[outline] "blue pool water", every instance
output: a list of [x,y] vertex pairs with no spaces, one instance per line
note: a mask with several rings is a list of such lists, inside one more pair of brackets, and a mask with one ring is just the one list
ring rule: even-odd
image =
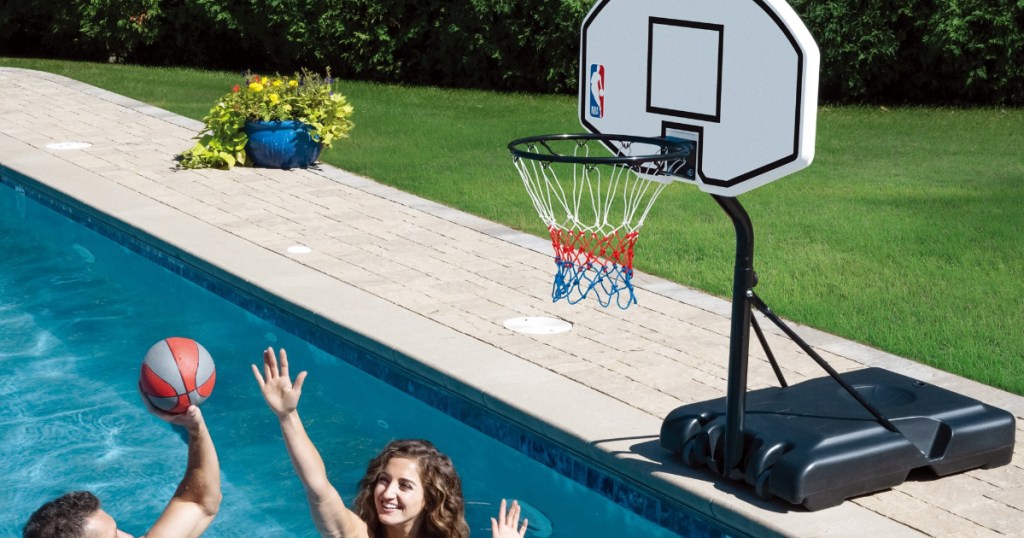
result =
[[[196,283],[175,273],[194,271],[138,244],[116,242],[89,228],[118,233],[82,214],[72,220],[52,209],[68,209],[9,180],[0,182],[0,447],[0,536],[18,536],[25,519],[41,503],[72,489],[92,489],[126,531],[141,535],[168,501],[184,471],[185,441],[174,429],[146,413],[134,388],[142,356],[152,343],[168,336],[188,336],[204,344],[217,363],[217,387],[203,408],[221,458],[224,503],[208,537],[315,536],[302,489],[292,470],[274,416],[266,409],[249,369],[266,346],[287,347],[294,371],[309,370],[300,410],[309,433],[321,451],[335,487],[350,501],[368,460],[391,438],[428,437],[452,457],[463,480],[468,519],[474,536],[489,536],[489,519],[501,497],[524,501],[532,536],[657,538],[679,536],[578,483],[599,481],[627,498],[633,490],[612,484],[607,476],[550,453],[553,465],[571,466],[575,481],[392,386],[396,379],[414,394],[438,396],[440,390],[386,371],[371,354],[315,333],[266,306],[244,309],[207,288],[227,287],[214,281]],[[716,525],[694,518],[663,501],[633,502],[680,534],[701,537],[726,536]],[[463,410],[498,434],[514,439],[521,434],[497,418],[480,417],[480,410]],[[288,331],[265,321],[269,317]],[[352,364],[368,367],[372,376]]]

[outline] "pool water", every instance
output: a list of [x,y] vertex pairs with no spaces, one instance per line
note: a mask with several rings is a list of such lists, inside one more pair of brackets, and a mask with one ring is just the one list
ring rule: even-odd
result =
[[[528,536],[645,537],[678,536],[338,358],[339,349],[330,354],[34,200],[16,184],[0,181],[0,451],[0,536],[18,536],[25,519],[40,504],[70,490],[89,489],[96,493],[124,530],[139,535],[146,531],[172,494],[184,471],[186,445],[181,433],[145,412],[135,388],[143,353],[154,343],[167,336],[188,336],[208,348],[217,365],[217,388],[202,408],[220,454],[224,502],[207,537],[315,536],[303,493],[284,448],[276,420],[264,404],[249,367],[267,346],[287,348],[294,372],[309,370],[299,411],[326,463],[332,482],[349,502],[368,460],[390,439],[409,437],[429,438],[453,459],[463,481],[469,524],[474,536],[489,536],[489,520],[501,498],[521,500],[531,524]],[[700,536],[726,536],[715,525],[697,519],[686,524]],[[371,360],[363,351],[353,348],[340,351]]]

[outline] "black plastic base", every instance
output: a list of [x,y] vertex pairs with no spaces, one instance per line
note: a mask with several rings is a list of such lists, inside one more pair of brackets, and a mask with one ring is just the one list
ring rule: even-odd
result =
[[[838,505],[849,497],[890,488],[903,482],[912,470],[925,468],[940,476],[979,467],[988,468],[1008,464],[1012,457],[1015,430],[1013,415],[970,398],[883,369],[871,368],[840,375],[890,420],[900,433],[886,429],[829,376],[784,388],[765,389],[747,392],[742,462],[727,475],[753,485],[758,495],[767,500],[774,497],[815,510]],[[680,407],[666,416],[661,431],[661,446],[681,455],[684,462],[692,467],[706,466],[720,474],[726,419],[726,399],[722,398]]]

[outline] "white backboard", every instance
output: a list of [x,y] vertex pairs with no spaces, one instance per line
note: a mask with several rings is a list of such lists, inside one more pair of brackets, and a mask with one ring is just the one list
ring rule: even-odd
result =
[[600,0],[589,12],[581,28],[580,121],[589,132],[643,136],[670,136],[695,141],[695,160],[679,180],[694,182],[705,192],[733,197],[806,167],[813,160],[818,86],[819,50],[805,25],[784,0]]

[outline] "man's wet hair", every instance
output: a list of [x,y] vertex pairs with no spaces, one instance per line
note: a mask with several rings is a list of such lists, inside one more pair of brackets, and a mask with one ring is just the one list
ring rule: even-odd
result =
[[86,491],[74,491],[66,494],[43,505],[30,516],[23,530],[23,538],[79,538],[84,536],[86,520],[102,506],[99,500],[93,493]]

